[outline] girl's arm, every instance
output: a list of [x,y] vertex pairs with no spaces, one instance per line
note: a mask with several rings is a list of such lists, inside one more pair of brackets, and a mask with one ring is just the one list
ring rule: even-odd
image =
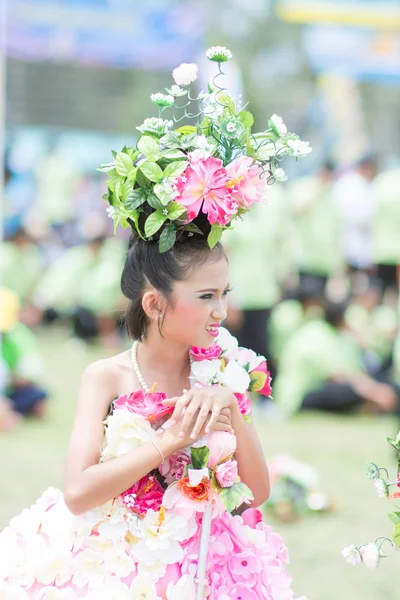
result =
[[[64,497],[69,510],[75,514],[80,514],[91,508],[98,506],[118,496],[151,471],[161,464],[161,456],[152,442],[147,442],[129,454],[99,464],[99,460],[104,438],[104,428],[103,421],[113,397],[116,379],[116,374],[109,365],[102,360],[89,366],[84,372],[78,398],[75,420],[68,448],[64,480]],[[165,458],[182,446],[183,440],[172,432],[167,431],[156,438],[156,442]]]
[[236,402],[231,408],[231,421],[237,440],[237,448],[235,453],[235,457],[238,463],[238,469],[241,480],[250,488],[254,496],[253,507],[261,506],[268,498],[270,493],[270,486],[268,469],[257,433],[256,429],[253,423],[246,425]]

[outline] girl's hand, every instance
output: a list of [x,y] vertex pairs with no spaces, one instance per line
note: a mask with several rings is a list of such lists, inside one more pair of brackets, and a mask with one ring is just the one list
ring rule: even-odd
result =
[[[183,436],[181,435],[184,416],[182,416],[174,425],[172,419],[167,422],[165,431],[173,435],[178,445],[179,449],[189,446],[199,439],[206,435],[206,428],[209,428],[210,415],[201,429],[194,439],[192,435],[193,427],[196,422],[198,414],[196,413]],[[223,408],[217,418],[217,420],[208,432],[215,431],[222,431],[230,433],[234,433],[231,423],[231,412],[229,408]]]
[[208,433],[213,430],[223,409],[230,408],[236,403],[236,399],[232,392],[228,388],[220,386],[213,386],[209,387],[197,388],[185,392],[184,396],[163,400],[164,406],[175,406],[174,411],[171,417],[171,421],[176,422],[182,417],[180,435],[184,437],[189,434],[191,442],[200,437],[200,433],[204,427],[204,433]]

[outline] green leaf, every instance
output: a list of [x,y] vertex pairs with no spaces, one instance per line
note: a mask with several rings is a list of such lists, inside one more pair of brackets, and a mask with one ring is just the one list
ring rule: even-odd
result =
[[221,492],[222,488],[218,482],[215,472],[213,471],[210,478],[210,486],[212,490],[218,494]]
[[137,173],[136,180],[139,187],[147,189],[152,189],[153,185],[153,184],[138,168]]
[[137,146],[138,150],[146,157],[159,154],[159,145],[156,140],[152,137],[147,135],[140,136]]
[[250,373],[250,390],[254,392],[258,392],[264,388],[267,378],[267,374],[263,372],[255,371],[257,372]]
[[151,207],[155,209],[156,210],[160,210],[164,209],[164,206],[160,199],[154,194],[149,194],[147,197],[147,201]]
[[400,512],[391,512],[393,513],[388,513],[388,516],[391,521],[396,525],[400,524]]
[[164,187],[160,184],[156,184],[154,187],[154,192],[160,200],[163,206],[167,205],[170,201],[171,198],[169,194],[165,192]]
[[170,202],[166,207],[168,211],[168,218],[172,220],[174,220],[178,218],[186,211],[186,207],[176,202]]
[[145,239],[140,229],[139,223],[140,211],[136,210],[132,212],[134,213],[129,215],[129,219],[133,221],[135,228],[139,236],[143,239]]
[[147,192],[142,188],[137,188],[132,190],[126,199],[124,204],[126,209],[130,211],[135,210],[145,202],[147,198]]
[[199,135],[203,135],[203,134],[207,137],[211,135],[212,123],[210,117],[206,116],[198,127],[199,131],[198,130]]
[[150,215],[147,219],[145,223],[145,233],[146,237],[150,237],[159,230],[167,218],[168,217],[159,212],[156,211]]
[[121,182],[119,190],[119,196],[122,203],[124,203],[127,198],[132,191],[132,183],[128,180],[124,181],[126,182]]
[[188,125],[180,127],[176,131],[177,133],[181,133],[185,135],[189,135],[193,133],[196,133],[197,130],[196,127]]
[[137,168],[134,167],[130,172],[128,175],[128,180],[131,182],[132,186],[136,183],[137,172]]
[[140,170],[149,180],[153,182],[157,182],[162,179],[163,173],[159,165],[154,162],[146,162],[140,166]]
[[236,115],[237,117],[245,127],[250,129],[254,123],[254,118],[252,114],[250,112],[246,111],[241,111]]
[[210,449],[206,446],[196,448],[191,447],[191,459],[194,469],[201,469],[206,467],[210,454]]
[[171,150],[166,150],[162,152],[160,156],[163,158],[168,159],[174,160],[175,159],[186,157],[185,153],[178,149],[169,149]]
[[132,159],[125,153],[119,152],[116,156],[115,162],[115,166],[117,173],[121,176],[125,177],[129,174],[133,167]]
[[184,231],[186,231],[199,234],[202,235],[204,235],[204,233],[198,226],[193,223],[189,223],[179,228],[179,230]]
[[400,545],[400,523],[398,524],[396,524],[392,535],[393,541],[395,543],[396,547],[399,547]]
[[255,499],[250,489],[243,482],[235,483],[235,484],[228,488],[223,488],[220,493],[220,497],[224,504],[227,511],[231,512],[244,503]]
[[221,238],[223,230],[223,228],[219,225],[217,225],[213,224],[210,232],[207,239],[208,244],[211,249],[214,248]]
[[166,178],[176,178],[180,175],[185,171],[188,164],[188,161],[176,161],[169,164],[168,164],[163,173],[163,177]]
[[172,248],[176,240],[176,229],[172,227],[166,227],[162,232],[160,236],[159,245],[159,249],[160,253],[165,252]]

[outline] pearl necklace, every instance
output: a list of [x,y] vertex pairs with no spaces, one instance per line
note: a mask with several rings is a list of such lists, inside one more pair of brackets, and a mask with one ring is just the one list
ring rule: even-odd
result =
[[[149,393],[150,390],[145,381],[139,367],[137,360],[137,351],[139,343],[138,340],[133,343],[131,351],[132,366],[138,381],[140,385],[144,392]],[[190,372],[192,368],[193,358],[189,353]]]

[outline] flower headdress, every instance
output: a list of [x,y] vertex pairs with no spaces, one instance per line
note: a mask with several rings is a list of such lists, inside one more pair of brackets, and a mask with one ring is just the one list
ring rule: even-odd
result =
[[[311,152],[310,143],[301,141],[296,134],[289,133],[281,118],[274,114],[269,120],[267,130],[257,133],[251,131],[254,121],[252,114],[241,107],[217,81],[223,73],[221,65],[233,56],[227,48],[217,46],[209,49],[206,54],[208,60],[216,62],[219,70],[207,89],[192,97],[192,84],[197,80],[198,65],[183,63],[173,71],[174,85],[165,89],[166,93],[153,93],[150,100],[159,107],[159,117],[148,118],[137,128],[141,133],[136,149],[125,146],[120,152],[113,152],[114,160],[98,168],[110,176],[107,182],[108,192],[103,196],[109,203],[108,214],[114,220],[115,226],[132,227],[139,237],[148,241],[158,240],[160,253],[169,250],[178,239],[196,234],[205,235],[211,249],[219,240],[224,230],[232,226],[233,221],[248,211],[253,203],[264,199],[267,187],[275,181],[284,181],[288,178],[279,164],[286,156],[300,158]],[[194,123],[180,126],[181,121]]]

